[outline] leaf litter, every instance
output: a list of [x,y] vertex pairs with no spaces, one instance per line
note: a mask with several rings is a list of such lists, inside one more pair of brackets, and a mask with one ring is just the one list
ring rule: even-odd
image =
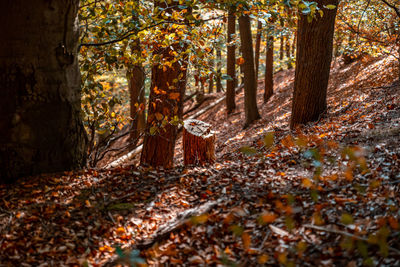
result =
[[[218,159],[214,165],[203,167],[183,167],[181,154],[177,153],[176,166],[173,170],[153,170],[135,166],[134,162],[110,170],[94,169],[41,176],[24,179],[11,186],[0,185],[0,266],[112,266],[117,264],[196,266],[258,266],[268,265],[303,266],[336,266],[381,265],[394,266],[400,264],[399,220],[400,148],[400,85],[395,83],[395,61],[387,57],[356,61],[348,65],[338,62],[333,66],[328,97],[328,113],[318,121],[291,132],[288,127],[294,71],[281,71],[275,75],[275,93],[270,102],[265,105],[261,104],[262,86],[260,82],[259,105],[263,118],[246,130],[242,130],[243,91],[237,95],[238,111],[227,118],[222,103],[199,118],[213,125],[218,137],[216,148]],[[178,141],[177,152],[182,144]]]

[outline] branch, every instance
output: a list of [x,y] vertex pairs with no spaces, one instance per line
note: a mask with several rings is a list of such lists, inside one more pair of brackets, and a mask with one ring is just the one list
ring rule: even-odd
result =
[[380,0],[383,2],[388,6],[394,10],[399,18],[400,18],[400,9],[393,4],[390,3],[386,0]]
[[[319,231],[328,232],[336,234],[338,234],[361,241],[368,242],[368,239],[363,237],[352,234],[348,232],[339,230],[326,228],[314,225],[306,224],[303,227],[313,229]],[[397,249],[392,247],[388,246],[388,249],[393,252],[399,255],[400,255],[400,250]]]
[[199,22],[202,23],[213,20],[215,20],[223,18],[222,14],[221,16],[211,18],[204,20],[198,20],[194,22],[186,22],[168,21],[164,21],[153,24],[145,27],[141,29],[137,29],[129,30],[125,33],[119,38],[112,40],[104,42],[96,43],[81,43],[78,49],[79,51],[82,46],[87,47],[95,47],[107,45],[117,43],[122,41],[137,33],[156,27],[162,24],[166,24],[185,25],[197,25]]

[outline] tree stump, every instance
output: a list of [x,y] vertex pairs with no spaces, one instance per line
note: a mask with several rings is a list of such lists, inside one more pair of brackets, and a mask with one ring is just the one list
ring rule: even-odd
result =
[[197,120],[187,120],[184,122],[183,133],[183,139],[184,161],[184,165],[204,165],[208,163],[213,163],[215,160],[215,132],[211,131],[211,125],[201,121]]

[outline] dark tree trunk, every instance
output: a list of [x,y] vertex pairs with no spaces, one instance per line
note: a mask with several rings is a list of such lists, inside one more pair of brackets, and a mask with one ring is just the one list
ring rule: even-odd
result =
[[15,1],[0,1],[0,9],[2,13],[0,20],[0,35],[2,40],[0,46],[0,182],[11,182],[20,177],[47,172],[55,172],[80,168],[85,165],[87,137],[81,120],[80,89],[80,78],[77,59],[78,31],[76,24],[79,1],[47,1],[43,0],[31,1],[13,0]]
[[264,103],[268,102],[268,101],[273,94],[273,45],[274,39],[273,35],[269,35],[267,40],[266,57],[265,81],[264,99]]
[[[146,76],[144,68],[142,63],[134,63],[127,72],[128,87],[130,95],[130,115],[132,120],[130,132],[130,142],[134,147],[139,140],[145,128],[145,88],[144,88]],[[131,54],[135,57],[135,61],[140,62],[139,60],[142,55],[142,49],[140,41],[141,39],[137,38],[132,41],[131,47]],[[138,19],[136,15],[133,15],[132,20],[137,21]],[[138,7],[140,1],[136,0],[134,4]]]
[[221,80],[222,74],[222,57],[221,48],[218,44],[217,50],[216,48],[217,54],[217,69],[216,74],[217,72],[216,81],[216,90],[217,92],[221,92],[222,90],[222,84]]
[[[215,63],[213,58],[211,57],[210,56],[209,65],[210,70],[209,79],[209,83],[208,94],[213,93],[214,83],[214,73]],[[214,52],[214,50],[212,50],[212,55]]]
[[228,33],[227,40],[228,44],[227,53],[227,73],[231,78],[227,80],[226,99],[227,114],[231,113],[236,109],[235,98],[236,71],[235,69],[236,59],[235,54],[236,46],[231,44],[234,38],[232,38],[236,31],[236,26],[235,9],[231,8],[228,14],[228,24],[227,28]]
[[286,57],[289,58],[291,57],[290,43],[290,39],[289,36],[286,36],[285,40],[286,39],[285,47]]
[[[284,57],[284,36],[281,32],[280,39],[280,54],[279,59],[282,61]],[[280,25],[282,30],[280,31],[283,31],[284,23],[283,19],[281,17],[280,21]]]
[[260,118],[257,105],[257,84],[255,78],[254,55],[252,41],[251,32],[250,17],[244,14],[239,17],[239,24],[241,44],[241,49],[242,55],[244,59],[244,63],[242,64],[244,73],[244,80],[245,102],[245,121],[244,128],[248,127],[251,124],[256,120]]
[[255,75],[257,83],[258,83],[259,67],[261,42],[262,32],[262,25],[261,21],[258,21],[257,27],[257,31],[255,49]]
[[[173,164],[174,151],[178,128],[176,123],[169,123],[175,117],[181,120],[183,112],[183,101],[185,93],[186,83],[186,75],[188,63],[187,55],[182,53],[188,48],[180,45],[181,40],[178,39],[171,47],[167,47],[153,52],[158,54],[160,58],[160,62],[155,63],[152,68],[152,81],[148,108],[147,127],[141,157],[141,165],[156,167],[172,168]],[[167,5],[165,1],[161,0],[156,0],[154,5],[165,9]],[[174,32],[170,25],[164,25],[162,31],[166,34]],[[177,60],[172,51],[174,51],[182,57]],[[163,62],[175,62],[168,66],[161,63]],[[163,42],[163,36],[159,36],[158,42]],[[166,9],[167,11],[172,13],[173,9]],[[173,6],[178,9],[178,4]]]
[[[145,72],[142,64],[136,64],[127,72],[128,84],[130,95],[130,113],[132,121],[131,126],[130,141],[132,144],[136,144],[142,133],[145,127],[145,90],[144,86],[145,80]],[[138,48],[140,49],[140,44]]]
[[291,37],[287,36],[284,38],[286,39],[286,43],[285,48],[287,60],[287,69],[292,69],[293,67],[292,62],[291,49],[290,42],[290,38]]
[[[318,120],[322,114],[326,111],[327,105],[326,101],[327,89],[330,71],[330,66],[332,58],[333,39],[335,19],[337,8],[333,10],[324,9],[324,14],[322,18],[318,14],[318,19],[314,19],[310,24],[307,20],[307,16],[300,15],[298,27],[296,65],[291,123],[293,129],[296,125]],[[325,5],[331,4],[335,5],[339,4],[337,0],[318,0],[317,2],[321,8]]]

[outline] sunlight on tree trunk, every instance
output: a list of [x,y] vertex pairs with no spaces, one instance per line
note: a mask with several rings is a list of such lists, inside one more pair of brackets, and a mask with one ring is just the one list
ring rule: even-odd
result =
[[[300,124],[304,124],[308,122],[317,121],[326,110],[327,106],[326,100],[328,83],[332,56],[334,27],[337,8],[333,10],[323,9],[324,13],[322,19],[318,14],[316,19],[314,18],[310,24],[307,19],[307,15],[300,15],[298,28],[297,43],[296,69],[295,74],[293,104],[292,103],[291,129]],[[318,0],[319,7],[330,4],[337,6],[338,0]]]
[[[141,165],[156,167],[173,168],[174,151],[178,128],[176,123],[171,123],[171,120],[182,119],[183,107],[183,99],[185,94],[186,82],[186,75],[188,63],[188,59],[187,54],[182,53],[187,49],[186,45],[181,45],[181,39],[177,39],[174,43],[167,47],[153,51],[160,57],[160,62],[155,63],[152,68],[152,80],[148,110],[147,127],[141,157]],[[167,15],[172,12],[173,8],[166,9],[167,3],[161,0],[156,0],[155,6],[166,10]],[[162,25],[162,30],[166,35],[175,31],[170,25]],[[161,43],[165,37],[161,35],[157,41]],[[174,8],[179,8],[175,5]],[[176,55],[180,56],[177,59]]]
[[239,18],[239,24],[241,44],[241,50],[244,61],[243,65],[244,79],[245,103],[245,121],[244,128],[245,128],[252,124],[256,120],[260,118],[257,105],[257,84],[255,78],[254,55],[252,43],[251,31],[250,16],[243,14]]

